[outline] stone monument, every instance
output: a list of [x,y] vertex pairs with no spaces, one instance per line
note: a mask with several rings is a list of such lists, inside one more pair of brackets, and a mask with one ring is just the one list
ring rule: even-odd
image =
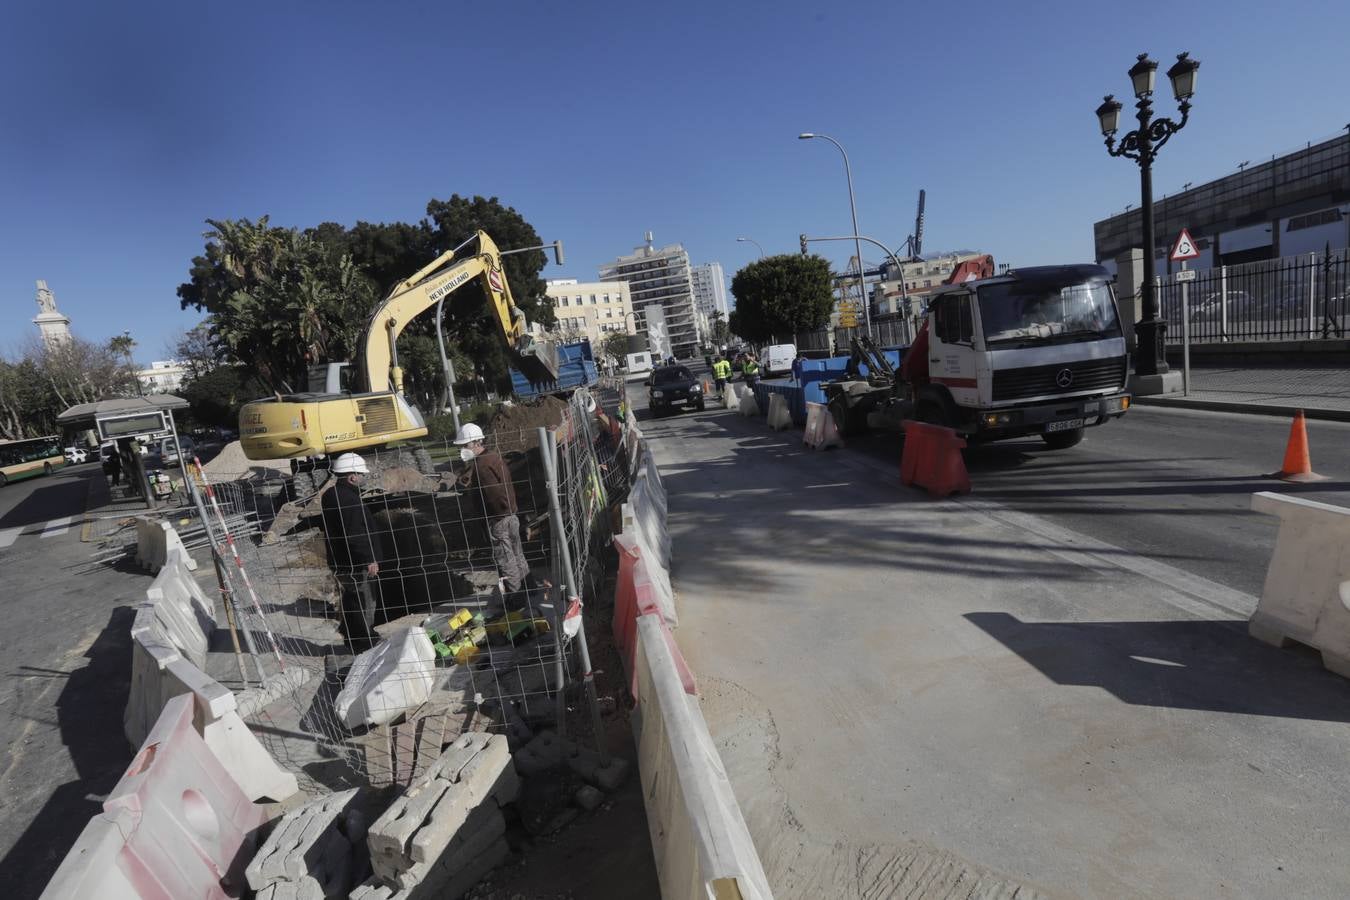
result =
[[40,312],[32,321],[40,330],[44,342],[48,347],[69,342],[71,338],[69,326],[71,320],[57,310],[55,299],[45,280],[38,280],[36,301]]

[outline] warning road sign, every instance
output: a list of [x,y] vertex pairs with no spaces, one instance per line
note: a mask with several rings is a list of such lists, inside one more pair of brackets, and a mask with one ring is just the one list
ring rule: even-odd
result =
[[488,280],[493,290],[497,292],[502,292],[504,288],[504,283],[501,271],[496,269],[491,269],[488,274]]
[[1200,253],[1194,241],[1191,237],[1187,229],[1183,228],[1176,241],[1170,254],[1170,260],[1175,261],[1180,261],[1198,258]]

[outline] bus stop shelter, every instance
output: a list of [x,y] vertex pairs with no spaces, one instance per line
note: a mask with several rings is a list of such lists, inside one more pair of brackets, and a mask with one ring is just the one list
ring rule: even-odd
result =
[[[171,437],[178,445],[178,436],[172,411],[189,407],[188,401],[169,393],[130,398],[113,398],[71,406],[57,417],[57,422],[64,426],[90,428],[96,432],[100,442],[115,441],[121,453],[134,439]],[[132,455],[130,461],[138,479],[138,484],[148,508],[153,509],[157,506],[155,492],[149,484],[143,460],[139,453]],[[179,452],[179,463],[185,486],[190,482],[184,459],[184,453]]]

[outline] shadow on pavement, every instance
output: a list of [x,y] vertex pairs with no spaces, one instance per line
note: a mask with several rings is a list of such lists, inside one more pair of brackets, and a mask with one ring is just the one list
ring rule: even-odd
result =
[[72,761],[76,777],[55,789],[0,864],[0,884],[9,885],[2,891],[5,897],[38,897],[89,819],[102,810],[102,800],[121,778],[134,753],[123,735],[123,714],[130,688],[131,652],[130,633],[134,610],[124,606],[113,610],[108,622],[85,654],[88,664],[70,673],[24,667],[16,674],[62,677],[67,681],[56,701],[56,716],[61,739]]
[[78,517],[83,514],[88,485],[84,477],[58,477],[53,481],[37,489],[20,501],[0,518],[0,528],[24,527],[66,516]]
[[1345,680],[1324,670],[1317,654],[1281,651],[1248,637],[1243,621],[1026,622],[1003,612],[968,613],[964,617],[1060,686],[1100,687],[1130,705],[1350,723],[1350,699]]

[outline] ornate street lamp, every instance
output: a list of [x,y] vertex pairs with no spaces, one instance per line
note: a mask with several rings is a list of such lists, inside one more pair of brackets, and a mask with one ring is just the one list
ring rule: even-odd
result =
[[1111,95],[1106,96],[1096,112],[1109,154],[1128,158],[1138,162],[1141,174],[1141,203],[1144,258],[1141,319],[1136,325],[1138,352],[1135,368],[1139,375],[1163,374],[1168,371],[1164,348],[1165,322],[1160,320],[1155,287],[1155,247],[1151,169],[1158,150],[1187,123],[1199,63],[1183,51],[1167,72],[1181,116],[1179,121],[1152,117],[1152,97],[1158,63],[1142,53],[1128,72],[1136,99],[1138,128],[1125,134],[1117,148],[1115,135],[1118,129],[1122,104]]

